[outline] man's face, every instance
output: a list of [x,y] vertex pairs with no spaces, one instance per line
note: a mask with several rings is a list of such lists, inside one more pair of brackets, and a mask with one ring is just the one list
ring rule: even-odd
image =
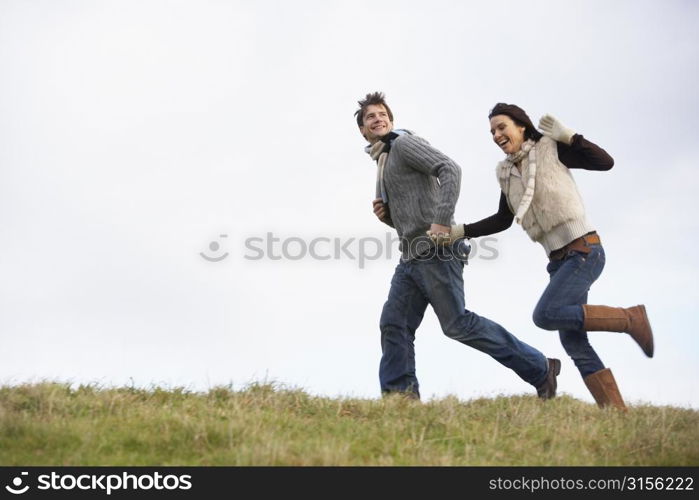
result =
[[380,104],[376,105],[372,104],[365,109],[363,119],[364,124],[360,127],[360,131],[365,138],[372,144],[376,142],[382,137],[390,132],[393,128],[393,124],[390,119],[387,111],[384,105]]

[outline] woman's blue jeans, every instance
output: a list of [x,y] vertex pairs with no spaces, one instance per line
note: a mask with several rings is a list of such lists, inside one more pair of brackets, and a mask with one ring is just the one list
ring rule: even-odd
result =
[[550,276],[549,284],[543,293],[533,313],[534,324],[545,330],[559,331],[560,340],[567,354],[571,357],[583,378],[597,371],[604,369],[604,365],[589,342],[587,332],[583,329],[584,315],[582,305],[587,303],[588,293],[593,282],[600,276],[605,264],[605,254],[602,245],[590,245],[590,254],[574,251],[569,252],[564,259],[549,262],[547,269]]
[[525,381],[537,387],[544,383],[547,372],[547,359],[541,352],[519,340],[499,324],[465,309],[463,273],[464,264],[446,247],[442,252],[425,259],[414,259],[400,262],[394,272],[388,298],[383,308],[380,323],[382,355],[379,372],[380,383],[382,392],[411,392],[419,397],[419,384],[416,376],[414,343],[415,333],[421,322],[428,303],[433,308],[445,335],[489,355],[505,366],[511,369]]

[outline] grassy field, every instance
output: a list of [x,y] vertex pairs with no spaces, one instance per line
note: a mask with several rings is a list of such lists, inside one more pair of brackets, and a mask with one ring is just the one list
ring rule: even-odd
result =
[[272,384],[252,384],[238,392],[222,386],[201,394],[184,390],[83,387],[72,388],[66,384],[45,383],[29,385],[0,387],[0,465],[467,465],[471,466],[550,465],[699,465],[699,411],[671,407],[633,406],[627,414],[598,408],[565,395],[545,403],[532,396],[503,397],[465,401],[450,397],[421,403],[394,397],[380,400],[336,399],[310,396],[306,392]]

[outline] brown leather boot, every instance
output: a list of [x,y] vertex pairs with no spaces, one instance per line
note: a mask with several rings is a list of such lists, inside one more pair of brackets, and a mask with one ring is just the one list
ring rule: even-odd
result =
[[653,357],[654,351],[653,335],[644,304],[628,308],[610,307],[605,305],[582,305],[584,312],[584,324],[583,328],[587,331],[604,331],[628,333],[637,343],[648,357]]
[[620,393],[613,375],[610,368],[605,368],[585,377],[584,380],[585,384],[600,408],[613,407],[626,412],[627,408]]

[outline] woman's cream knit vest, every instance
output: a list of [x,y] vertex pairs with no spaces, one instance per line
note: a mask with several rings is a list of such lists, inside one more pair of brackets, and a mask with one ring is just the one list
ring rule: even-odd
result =
[[[547,254],[564,246],[571,241],[594,230],[586,219],[584,205],[574,180],[568,168],[559,161],[556,142],[548,137],[542,137],[536,144],[536,167],[534,196],[530,206],[520,223],[532,240],[542,244]],[[500,162],[497,167],[497,176],[502,190],[505,194],[512,214],[516,212],[524,193],[529,172],[527,155],[521,164],[522,178],[513,175],[511,164],[506,161]]]

